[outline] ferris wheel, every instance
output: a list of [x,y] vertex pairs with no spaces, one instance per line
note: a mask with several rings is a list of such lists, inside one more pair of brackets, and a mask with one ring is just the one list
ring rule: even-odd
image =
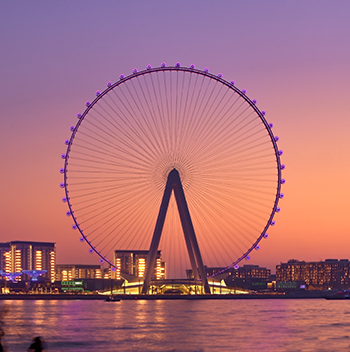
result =
[[[120,75],[116,83],[108,82],[106,90],[96,92],[94,100],[86,103],[86,109],[77,115],[77,124],[71,127],[71,137],[65,141],[68,150],[62,156],[65,166],[59,171],[65,176],[61,186],[65,192],[64,202],[68,204],[67,216],[72,216],[73,222],[72,227],[80,233],[80,241],[88,243],[90,253],[97,253],[101,263],[105,262],[114,267],[113,251],[149,249],[154,236],[154,229],[169,180],[176,173],[172,188],[177,182],[181,185],[203,264],[208,267],[228,269],[233,267],[237,268],[240,261],[249,259],[252,251],[260,249],[260,240],[268,237],[267,229],[275,224],[274,215],[279,212],[278,201],[284,197],[280,187],[285,181],[280,175],[285,166],[279,160],[283,152],[277,146],[278,137],[271,132],[273,125],[265,120],[265,112],[258,109],[256,101],[248,98],[245,90],[238,89],[233,81],[226,81],[221,74],[211,74],[208,68],[199,71],[194,65],[184,67],[177,63],[172,67],[162,63],[160,67],[153,68],[150,64],[145,70],[134,69],[130,75]],[[177,199],[171,197],[166,205],[160,238],[157,245],[167,265],[168,276],[183,275],[186,268],[191,268],[183,235],[184,227]]]

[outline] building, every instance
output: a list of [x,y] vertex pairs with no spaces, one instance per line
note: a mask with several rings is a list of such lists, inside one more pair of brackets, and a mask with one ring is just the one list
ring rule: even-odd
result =
[[245,265],[241,267],[240,267],[232,272],[232,277],[234,278],[238,278],[249,279],[247,278],[262,279],[267,281],[270,279],[271,271],[271,270],[264,267],[259,267],[259,265]]
[[75,279],[102,279],[102,271],[100,265],[92,265],[70,264],[56,264],[56,281],[72,281]]
[[[120,280],[123,276],[123,274],[137,278],[143,279],[145,273],[147,262],[149,250],[116,250],[114,253],[114,263],[117,268],[115,274],[115,279]],[[156,280],[166,279],[165,262],[162,261],[161,256],[161,250],[157,250],[156,261],[154,269],[154,273],[151,279]]]
[[[0,253],[1,257],[0,262],[0,269],[7,273],[20,273],[24,270],[31,271],[35,270],[40,271],[42,270],[47,271],[41,276],[52,283],[55,279],[55,264],[56,260],[55,243],[49,242],[11,241],[13,242],[0,243]],[[24,274],[16,278],[17,281],[26,280],[30,280],[30,276]]]
[[226,285],[229,287],[259,291],[264,290],[271,289],[271,270],[257,265],[245,265],[234,270],[230,270],[229,274],[225,280]]
[[[230,277],[233,279],[237,278],[246,279],[254,278],[255,279],[262,279],[268,281],[270,278],[271,270],[264,267],[260,267],[257,265],[245,265],[236,269],[232,268],[229,270],[224,272],[223,277]],[[207,276],[211,276],[222,272],[226,268],[222,267],[206,267],[205,265],[205,269]],[[191,269],[186,270],[188,280],[195,278]]]
[[347,288],[350,286],[350,262],[346,259],[339,260],[335,259],[326,259],[325,261],[313,262],[300,261],[292,259],[287,262],[276,266],[276,282],[305,282],[306,287],[309,289]]
[[11,258],[10,254],[11,252],[11,248],[10,243],[0,243],[0,270],[4,272],[9,273],[11,272]]

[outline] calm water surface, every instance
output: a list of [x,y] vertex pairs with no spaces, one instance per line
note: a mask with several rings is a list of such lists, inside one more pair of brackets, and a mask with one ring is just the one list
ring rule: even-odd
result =
[[33,337],[40,335],[45,340],[48,351],[179,351],[183,352],[224,351],[350,351],[350,301],[329,301],[321,299],[299,299],[272,300],[210,300],[188,301],[183,300],[161,301],[126,301],[116,302],[94,301],[0,301],[1,324],[5,334],[3,343],[7,351],[26,351]]

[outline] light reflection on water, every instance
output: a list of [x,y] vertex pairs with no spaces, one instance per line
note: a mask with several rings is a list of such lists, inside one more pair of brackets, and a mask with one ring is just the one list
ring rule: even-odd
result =
[[0,301],[0,311],[1,325],[5,333],[3,342],[8,351],[25,351],[34,336],[42,336],[46,343],[49,351],[168,351],[176,352],[235,351],[243,350],[254,351],[329,351],[350,350],[350,301],[328,301],[321,299],[268,300],[193,300],[149,301],[135,300],[118,302],[88,301]]

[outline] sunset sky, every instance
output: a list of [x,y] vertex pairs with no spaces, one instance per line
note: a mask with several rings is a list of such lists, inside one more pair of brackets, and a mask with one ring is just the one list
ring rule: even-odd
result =
[[80,243],[78,233],[71,230],[72,220],[65,215],[68,207],[60,201],[64,194],[59,185],[63,179],[58,170],[64,165],[60,155],[67,149],[63,142],[70,137],[69,127],[76,124],[76,113],[84,111],[86,100],[93,100],[95,91],[104,90],[108,81],[116,81],[121,73],[130,74],[133,68],[144,69],[148,63],[157,67],[164,61],[172,66],[178,61],[184,66],[195,64],[197,68],[209,67],[211,73],[221,73],[228,81],[235,80],[237,87],[246,89],[249,97],[258,101],[257,106],[266,112],[267,121],[274,123],[274,133],[280,137],[279,146],[284,152],[282,162],[287,166],[283,173],[286,183],[283,187],[284,199],[280,202],[281,212],[275,216],[276,226],[269,231],[269,238],[261,243],[261,250],[253,253],[250,263],[274,269],[275,265],[292,258],[301,260],[350,259],[350,224],[349,220],[350,174],[350,5],[349,1],[175,1],[85,1],[41,1],[3,1],[0,10],[0,96],[1,169],[0,241],[22,240],[57,242],[57,263],[97,263],[99,258],[88,253],[88,246]]

